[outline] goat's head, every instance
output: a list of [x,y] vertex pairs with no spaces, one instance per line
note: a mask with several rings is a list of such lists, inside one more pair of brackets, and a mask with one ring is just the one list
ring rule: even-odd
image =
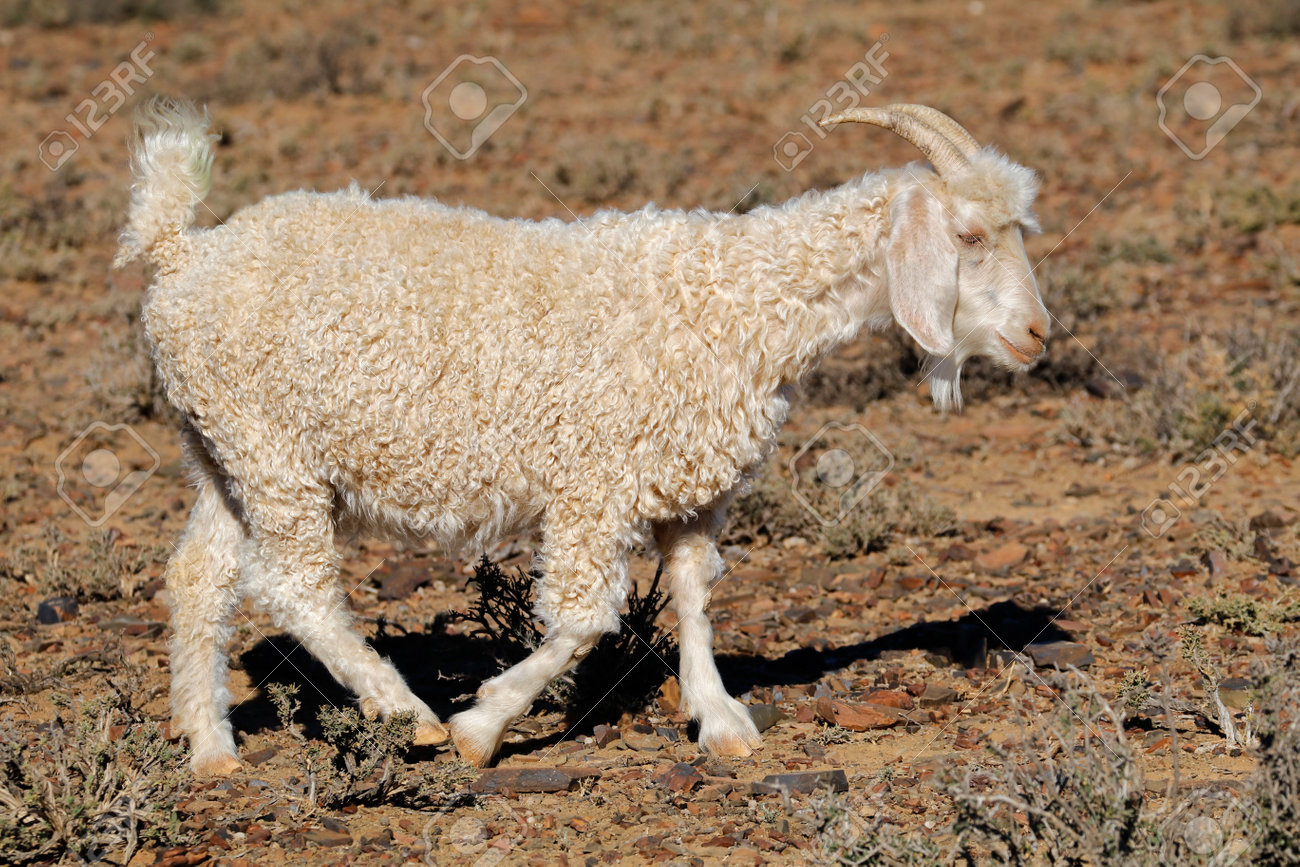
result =
[[1050,322],[1024,249],[1023,235],[1039,229],[1031,210],[1038,184],[1033,172],[989,148],[981,148],[970,133],[942,112],[925,106],[904,104],[851,110],[825,119],[825,125],[856,121],[888,128],[918,147],[936,171],[909,168],[889,202],[889,233],[884,254],[890,306],[895,319],[932,357],[928,372],[935,403],[943,408],[961,405],[959,382],[961,367],[970,356],[983,355],[1008,368],[1025,369],[1044,353]]

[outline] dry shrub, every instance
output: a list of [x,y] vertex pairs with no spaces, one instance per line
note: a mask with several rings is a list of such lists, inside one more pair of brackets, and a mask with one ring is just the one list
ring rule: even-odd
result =
[[313,94],[358,95],[378,93],[383,87],[383,77],[371,64],[374,60],[373,48],[380,36],[361,20],[354,19],[326,23],[315,28],[299,27],[275,35],[257,34],[233,54],[215,83],[213,98],[227,106],[251,100],[271,98],[293,100]]
[[463,789],[477,774],[471,766],[459,759],[441,761],[431,769],[426,765],[419,768],[402,762],[414,739],[416,720],[414,712],[397,713],[386,719],[366,719],[353,708],[324,707],[317,712],[323,741],[304,736],[293,719],[301,708],[296,684],[270,683],[266,689],[283,728],[297,740],[297,759],[303,770],[301,788],[285,790],[287,796],[302,803],[304,813],[333,812],[349,807],[391,804],[413,809],[441,808],[473,799]]
[[1271,639],[1266,643],[1267,657],[1253,661],[1252,677],[1259,683],[1260,706],[1256,733],[1260,742],[1257,752],[1258,762],[1251,787],[1257,822],[1252,853],[1252,863],[1269,865],[1300,864],[1300,643],[1292,636],[1284,639]]
[[1256,35],[1260,35],[1280,39],[1300,34],[1300,0],[1238,0],[1230,6],[1227,28],[1229,37],[1234,40]]
[[[957,527],[954,513],[908,482],[901,481],[892,486],[880,484],[855,503],[856,493],[808,479],[800,480],[805,503],[794,495],[788,468],[783,461],[771,460],[753,481],[749,492],[737,498],[729,511],[727,540],[739,543],[754,541],[761,537],[777,540],[798,537],[820,542],[825,553],[832,557],[850,557],[860,553],[885,550],[896,536],[936,536],[951,534]],[[875,457],[864,452],[850,456],[864,467]]]
[[1183,352],[1165,359],[1145,387],[1127,390],[1117,399],[1097,400],[1081,397],[1061,411],[1062,437],[1089,448],[1103,448],[1129,454],[1167,453],[1172,460],[1193,459],[1212,447],[1215,439],[1242,417],[1254,437],[1268,440],[1273,448],[1283,454],[1295,454],[1300,445],[1300,365],[1292,351],[1300,331],[1266,328],[1227,337],[1203,337]]
[[[620,632],[604,634],[594,651],[586,656],[573,672],[548,685],[546,696],[563,707],[582,708],[589,723],[616,718],[624,711],[641,710],[673,671],[677,648],[674,639],[657,625],[657,618],[668,602],[660,586],[662,564],[645,595],[633,584]],[[512,576],[484,556],[475,567],[475,574],[467,583],[480,593],[467,612],[453,613],[452,620],[476,624],[474,635],[488,644],[488,651],[503,668],[518,663],[539,647],[545,636],[533,616],[533,596],[536,574],[519,570]]]
[[188,833],[182,830],[175,804],[190,778],[179,746],[166,741],[155,722],[147,718],[131,700],[130,690],[111,682],[109,695],[85,701],[58,698],[56,718],[38,733],[27,724],[5,720],[0,738],[0,851],[9,863],[49,863],[70,855],[85,861],[99,861],[111,853],[125,864],[142,843],[167,848],[190,842]]

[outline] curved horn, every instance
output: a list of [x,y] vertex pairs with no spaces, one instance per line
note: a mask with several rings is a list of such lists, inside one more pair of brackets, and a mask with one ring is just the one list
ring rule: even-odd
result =
[[917,118],[891,107],[878,108],[873,107],[848,110],[819,121],[821,126],[828,126],[846,122],[856,122],[876,125],[894,132],[917,147],[941,175],[961,170],[969,165],[969,161],[951,141],[936,129]]
[[970,132],[947,114],[929,106],[918,104],[892,104],[884,107],[910,115],[936,129],[956,145],[968,159],[981,149],[980,144]]

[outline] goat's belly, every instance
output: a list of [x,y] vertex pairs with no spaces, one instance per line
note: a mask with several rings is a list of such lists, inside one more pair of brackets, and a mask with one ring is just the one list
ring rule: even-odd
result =
[[500,539],[536,527],[541,509],[527,497],[527,489],[517,485],[457,486],[454,482],[428,480],[423,483],[398,483],[390,480],[388,484],[337,484],[340,526],[385,538],[434,540],[447,549],[483,548]]

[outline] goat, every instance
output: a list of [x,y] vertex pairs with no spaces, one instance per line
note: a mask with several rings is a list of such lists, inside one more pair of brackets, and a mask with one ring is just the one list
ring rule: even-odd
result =
[[[414,711],[419,744],[453,742],[463,758],[481,767],[498,751],[505,729],[551,681],[592,650],[602,633],[619,629],[632,546],[651,537],[664,560],[678,621],[683,696],[705,749],[727,756],[745,756],[762,741],[744,706],[727,694],[715,665],[706,606],[723,565],[714,543],[730,499],[769,455],[787,413],[789,388],[858,331],[898,322],[932,357],[932,394],[939,407],[960,406],[960,366],[975,353],[1020,370],[1043,353],[1050,324],[1023,247],[1037,185],[1033,172],[984,147],[947,115],[916,104],[860,108],[826,120],[881,125],[916,145],[932,164],[878,172],[741,215],[673,211],[603,212],[572,222],[515,220],[413,198],[372,201],[356,188],[331,194],[299,192],[270,197],[211,230],[192,227],[196,207],[208,190],[212,155],[206,115],[186,103],[158,99],[141,109],[132,146],[133,192],[117,265],[141,256],[156,268],[143,305],[144,324],[167,396],[184,417],[183,446],[199,492],[177,552],[166,568],[174,631],[171,655],[173,721],[189,737],[196,774],[226,774],[240,767],[226,711],[226,645],[240,598],[251,597],[357,695],[367,717]],[[476,703],[444,724],[352,627],[337,578],[335,533],[345,527],[385,536],[436,540],[448,549],[481,547],[509,534],[540,527],[536,613],[546,627],[545,641],[533,655],[483,684]]]

